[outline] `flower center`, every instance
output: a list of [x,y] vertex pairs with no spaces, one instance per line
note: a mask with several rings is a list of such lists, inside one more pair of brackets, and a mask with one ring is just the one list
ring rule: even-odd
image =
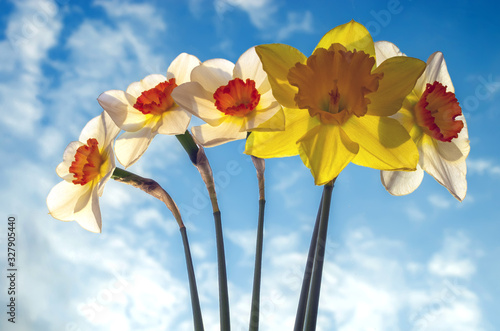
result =
[[219,87],[213,95],[217,109],[227,115],[243,117],[254,110],[257,106],[260,100],[260,94],[255,86],[255,81],[247,78],[245,82],[242,79],[236,78],[230,81],[229,81],[227,85]]
[[100,174],[100,168],[102,161],[100,153],[98,147],[98,142],[95,138],[91,138],[87,140],[87,144],[82,146],[78,148],[75,154],[75,159],[72,163],[69,169],[69,172],[74,174],[74,178],[75,178],[72,182],[75,184],[81,184],[82,186],[93,180],[97,176]]
[[300,109],[308,109],[310,116],[318,116],[322,123],[341,125],[347,121],[353,113],[357,117],[365,116],[367,110],[367,106],[371,101],[365,96],[378,90],[379,80],[383,78],[383,73],[371,74],[372,69],[375,63],[375,59],[362,51],[347,51],[345,47],[340,44],[334,44],[328,50],[319,47],[307,60],[306,64],[298,63],[288,71],[288,79],[291,85],[298,87],[298,92],[295,96],[295,101]]
[[415,115],[417,124],[423,129],[425,133],[438,140],[445,142],[450,142],[453,138],[457,138],[464,125],[463,121],[454,119],[463,113],[454,93],[445,91],[447,87],[436,81],[432,84],[427,84],[423,94],[415,106]]
[[172,108],[176,104],[171,96],[173,89],[178,86],[175,81],[175,78],[171,78],[170,80],[160,83],[153,88],[145,91],[138,97],[136,103],[132,106],[144,114],[160,115]]

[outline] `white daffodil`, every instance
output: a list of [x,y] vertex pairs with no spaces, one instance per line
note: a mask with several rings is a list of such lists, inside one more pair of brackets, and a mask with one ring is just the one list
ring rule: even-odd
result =
[[56,168],[57,174],[64,179],[51,190],[47,198],[47,205],[50,213],[54,218],[64,221],[76,221],[85,229],[92,232],[101,232],[101,216],[98,197],[102,195],[105,183],[109,180],[115,168],[114,154],[112,144],[120,130],[104,111],[100,116],[93,118],[83,129],[78,141],[71,142],[64,151],[63,160]]
[[246,138],[247,131],[272,131],[284,129],[284,115],[282,107],[275,99],[259,58],[254,48],[249,48],[238,60],[236,65],[225,59],[214,59],[206,61],[194,69],[191,74],[191,82],[183,84],[174,90],[172,94],[175,102],[206,122],[206,124],[192,128],[193,135],[200,144],[206,147],[210,147],[222,144],[226,142]]
[[[420,185],[425,171],[434,177],[439,183],[447,188],[454,197],[461,201],[465,198],[467,189],[466,174],[466,161],[470,148],[466,123],[460,106],[454,94],[454,89],[442,52],[436,52],[428,58],[426,69],[417,82],[412,92],[407,96],[402,108],[395,116],[406,128],[419,149],[420,158],[417,170],[412,172],[386,171],[381,172],[382,183],[392,195],[403,195],[411,193]],[[377,63],[391,57],[404,55],[395,45],[389,42],[384,41],[375,43]]]
[[118,161],[126,167],[128,167],[137,161],[147,149],[152,139],[158,134],[177,135],[185,132],[189,124],[191,115],[181,107],[175,103],[171,96],[172,91],[180,84],[189,82],[191,70],[200,64],[199,58],[182,52],[170,65],[165,76],[158,74],[149,75],[142,80],[129,85],[126,91],[112,90],[103,93],[99,96],[98,101],[102,107],[111,117],[118,127],[125,131],[117,140],[115,144],[115,150]]

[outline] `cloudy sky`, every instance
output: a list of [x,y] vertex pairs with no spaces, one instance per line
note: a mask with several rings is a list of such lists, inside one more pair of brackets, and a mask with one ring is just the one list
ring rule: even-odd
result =
[[[500,179],[498,104],[500,97],[500,68],[496,5],[487,2],[451,1],[337,1],[231,0],[147,1],[1,0],[0,5],[0,165],[2,180],[0,195],[1,250],[6,251],[7,217],[14,214],[17,219],[17,324],[8,323],[4,311],[0,321],[1,330],[50,330],[73,331],[102,330],[192,330],[188,288],[181,239],[174,219],[160,202],[129,186],[109,181],[100,202],[103,215],[103,234],[88,233],[75,222],[60,222],[50,217],[44,201],[50,189],[61,180],[54,171],[68,142],[77,140],[83,125],[102,111],[96,99],[103,91],[125,88],[151,73],[165,73],[170,62],[183,51],[202,59],[225,58],[235,62],[244,51],[257,44],[276,42],[290,44],[308,55],[327,30],[353,19],[366,25],[375,40],[390,40],[407,54],[424,60],[436,50],[443,52],[469,127],[471,151],[468,161],[468,194],[461,204],[428,175],[415,193],[404,197],[393,197],[384,190],[376,170],[350,165],[341,173],[334,189],[318,325],[318,330],[361,331],[432,330],[485,331],[499,329],[500,228],[498,203]],[[291,330],[310,236],[321,192],[298,157],[270,160],[266,164],[267,201],[262,298],[261,330]],[[216,179],[224,226],[233,330],[246,330],[249,318],[258,194],[254,169],[248,157],[242,154],[243,142],[235,142],[207,150]],[[199,175],[174,137],[157,136],[143,158],[129,169],[135,173],[156,179],[176,200],[187,224],[198,282],[206,330],[218,330],[217,284],[214,231],[210,205]],[[2,308],[7,302],[6,277],[0,279]],[[2,256],[2,275],[6,274],[5,252]]]

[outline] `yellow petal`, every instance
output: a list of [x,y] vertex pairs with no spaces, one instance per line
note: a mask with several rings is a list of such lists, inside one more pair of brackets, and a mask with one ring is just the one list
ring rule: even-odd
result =
[[256,47],[256,51],[262,62],[264,70],[268,75],[268,78],[272,88],[274,97],[282,105],[289,108],[295,108],[296,106],[294,99],[295,95],[299,90],[295,87],[290,85],[287,78],[289,69],[299,62],[304,64],[308,58],[296,49],[290,46],[282,44],[268,44],[266,45],[261,45]]
[[319,124],[319,121],[315,118],[311,118],[307,110],[284,108],[285,118],[285,130],[273,132],[252,132],[248,137],[246,143],[245,154],[252,155],[261,158],[285,157],[297,155],[298,153],[297,141],[311,128]]
[[419,159],[418,149],[403,126],[396,120],[391,118],[365,115],[359,118],[353,117],[342,126],[349,138],[360,145],[360,150],[352,162],[359,165],[382,170],[415,170]]
[[326,125],[320,124],[307,132],[298,142],[301,159],[310,170],[315,180],[315,185],[323,185],[336,178],[341,171],[345,168],[356,155],[359,149],[359,145],[352,141],[339,126],[333,125]]
[[400,109],[405,98],[413,89],[417,80],[425,69],[425,63],[418,59],[407,57],[392,57],[383,62],[380,66],[375,69],[372,73],[383,73],[383,77],[379,82],[379,86],[377,91],[367,95],[371,102],[368,106],[368,115],[387,116],[393,115]]
[[324,35],[316,47],[316,48],[323,48],[328,49],[332,44],[337,43],[341,44],[351,51],[355,49],[358,51],[363,51],[371,56],[375,57],[375,49],[373,40],[369,32],[363,25],[352,20],[331,30]]

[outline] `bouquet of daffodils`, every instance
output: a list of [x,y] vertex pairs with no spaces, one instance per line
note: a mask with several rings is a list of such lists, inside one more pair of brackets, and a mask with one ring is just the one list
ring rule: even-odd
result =
[[[466,197],[466,161],[469,151],[467,127],[442,54],[436,51],[426,62],[404,55],[393,43],[382,41],[374,43],[367,29],[353,20],[326,33],[309,57],[285,44],[267,44],[250,48],[235,63],[222,59],[213,59],[202,62],[195,56],[182,53],[169,66],[166,75],[154,74],[129,85],[126,91],[112,90],[103,93],[97,98],[104,111],[85,126],[78,140],[69,144],[56,171],[63,180],[52,189],[47,198],[48,209],[54,218],[65,221],[77,221],[84,229],[99,233],[102,227],[99,199],[109,178],[132,185],[165,203],[178,223],[184,246],[193,315],[193,324],[196,331],[204,330],[195,276],[186,229],[176,204],[168,193],[155,181],[116,167],[115,156],[125,169],[139,160],[157,134],[175,135],[186,151],[206,186],[211,201],[216,232],[219,292],[220,330],[230,331],[230,315],[222,223],[211,166],[204,152],[204,147],[214,147],[230,141],[246,139],[245,153],[251,156],[256,169],[259,186],[259,204],[254,277],[249,330],[258,330],[265,202],[264,159],[299,155],[305,166],[309,168],[316,184],[324,187],[310,244],[294,327],[294,331],[315,330],[316,325],[331,198],[334,184],[341,171],[350,163],[381,170],[381,182],[392,195],[407,195],[420,186],[425,170],[461,202]],[[187,129],[192,115],[202,118],[205,124]]]

